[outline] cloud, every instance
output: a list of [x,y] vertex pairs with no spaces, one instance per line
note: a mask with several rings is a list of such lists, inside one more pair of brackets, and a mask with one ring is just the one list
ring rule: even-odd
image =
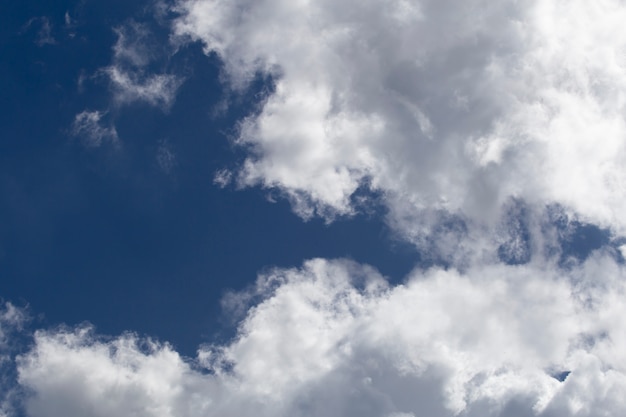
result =
[[13,415],[19,402],[19,389],[16,385],[14,376],[15,372],[13,357],[16,342],[15,335],[21,330],[28,319],[26,311],[17,307],[10,303],[4,302],[0,307],[0,417],[8,417]]
[[173,103],[178,89],[184,80],[177,75],[164,73],[160,74],[153,74],[148,67],[151,63],[159,58],[160,47],[153,37],[147,26],[132,21],[127,24],[116,28],[115,32],[119,38],[113,48],[114,54],[112,64],[102,70],[109,78],[114,94],[115,99],[120,105],[138,101],[142,101],[154,106],[167,110]]
[[273,78],[273,92],[262,102],[260,111],[241,120],[237,142],[250,152],[237,174],[241,185],[282,189],[302,217],[350,215],[359,210],[354,195],[364,188],[384,197],[390,224],[406,238],[418,242],[453,218],[493,234],[511,201],[520,201],[539,213],[547,206],[559,206],[566,215],[624,234],[626,226],[623,213],[626,208],[626,125],[624,119],[626,29],[621,22],[626,18],[626,6],[615,0],[591,3],[582,0],[565,3],[554,0],[488,2],[477,0],[463,2],[387,0],[319,2],[180,0],[176,9],[181,15],[174,27],[178,38],[202,41],[207,53],[215,53],[223,61],[223,75],[233,89],[244,89],[260,73]]
[[174,101],[176,92],[181,84],[181,80],[177,77],[173,75],[160,74],[144,77],[141,72],[128,72],[117,66],[111,66],[104,70],[109,77],[112,84],[115,96],[115,100],[120,103],[129,103],[137,101],[142,101],[151,105],[168,109]]
[[40,17],[36,17],[32,18],[24,25],[23,30],[27,30],[34,25],[39,25],[39,29],[37,33],[37,37],[35,41],[35,44],[40,47],[47,45],[54,45],[58,43],[52,34],[52,24],[49,18],[45,16]]
[[117,132],[114,126],[103,126],[101,119],[107,114],[99,111],[88,111],[86,110],[76,115],[71,130],[72,135],[80,138],[85,146],[92,148],[100,147],[104,142],[108,142],[114,146],[118,143],[118,137]]
[[154,43],[150,31],[146,26],[134,21],[131,21],[125,25],[119,26],[113,30],[118,37],[116,43],[113,47],[114,55],[114,59],[119,62],[125,62],[133,65],[137,67],[142,67],[148,65],[151,60],[155,58],[155,54],[157,47]]
[[[183,81],[182,77],[173,74],[163,73],[154,73],[151,65],[161,58],[162,48],[154,38],[147,26],[130,20],[127,24],[115,28],[114,31],[117,35],[117,40],[113,48],[113,56],[111,65],[99,69],[98,74],[103,75],[108,79],[113,96],[113,103],[119,106],[137,102],[143,102],[159,108],[164,111],[168,111],[175,99],[176,94]],[[104,128],[99,120],[109,111],[90,111],[86,110],[76,115],[72,128],[72,134],[85,138],[85,144],[89,147],[98,147],[105,139],[114,143],[118,143],[118,136],[114,124]],[[78,88],[82,90],[85,77],[82,73],[78,80]],[[68,27],[73,23],[70,15],[66,12],[65,19]]]
[[[622,415],[626,409],[626,356],[623,352],[626,305],[623,268],[606,254],[598,253],[570,273],[545,272],[547,265],[500,266],[477,266],[465,273],[437,268],[413,272],[404,284],[391,287],[374,269],[345,261],[311,260],[299,269],[277,269],[259,277],[256,285],[246,292],[231,295],[226,301],[233,307],[244,305],[249,307],[232,343],[203,347],[194,361],[182,359],[170,346],[127,334],[111,340],[96,336],[90,328],[37,332],[33,350],[19,359],[19,383],[32,393],[26,408],[32,417],[133,415],[140,416],[420,416],[579,416]],[[557,376],[566,371],[571,373],[564,379]]]
[[224,169],[221,169],[214,173],[213,183],[219,187],[224,188],[230,184],[232,180],[232,172],[228,170]]

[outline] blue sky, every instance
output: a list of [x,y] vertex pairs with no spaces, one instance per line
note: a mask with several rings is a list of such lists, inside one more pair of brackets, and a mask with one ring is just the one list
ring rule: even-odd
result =
[[619,22],[626,9],[620,2],[562,4],[552,0],[496,4],[395,0],[316,2],[182,0],[175,2],[32,1],[0,5],[0,270],[0,295],[6,304],[0,315],[0,417],[81,415],[200,416],[208,415],[317,416],[574,416],[617,415],[625,409],[626,371],[622,317],[625,291],[626,122],[624,118],[626,33]]
[[[252,189],[240,191],[218,188],[213,182],[214,171],[235,164],[240,154],[228,141],[237,118],[248,113],[256,105],[253,91],[222,116],[213,118],[210,113],[223,97],[224,91],[218,79],[219,61],[202,53],[198,45],[191,45],[165,65],[179,66],[187,78],[167,112],[141,103],[108,110],[123,145],[86,149],[70,132],[74,116],[85,109],[108,108],[111,100],[105,80],[86,81],[79,89],[80,76],[90,78],[110,62],[116,37],[113,29],[134,19],[145,24],[166,42],[168,33],[141,9],[147,5],[105,7],[101,4],[33,4],[30,8],[20,4],[10,11],[12,31],[4,37],[3,90],[10,92],[3,107],[2,217],[6,219],[2,228],[2,252],[3,298],[28,305],[36,315],[42,314],[45,325],[92,323],[109,335],[131,330],[169,341],[192,355],[200,343],[211,341],[219,326],[219,301],[225,290],[245,288],[265,266],[296,265],[308,257],[350,257],[366,263],[378,259],[379,268],[390,276],[403,277],[419,257],[415,250],[393,239],[375,214],[329,224],[317,219],[306,223],[294,216],[285,201],[270,203],[266,192]],[[167,172],[158,165],[159,149],[166,144],[176,156]],[[56,43],[37,45],[44,16]],[[77,20],[75,33],[65,27],[65,12]]]

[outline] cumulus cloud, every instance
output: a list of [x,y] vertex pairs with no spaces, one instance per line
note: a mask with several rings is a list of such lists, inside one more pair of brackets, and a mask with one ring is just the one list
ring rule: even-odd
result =
[[264,101],[259,112],[241,120],[237,142],[251,151],[237,174],[240,183],[280,189],[290,198],[296,211],[303,217],[349,215],[359,209],[353,196],[363,187],[385,197],[390,223],[407,238],[418,241],[452,217],[495,229],[512,198],[542,211],[546,205],[560,206],[568,216],[606,227],[621,235],[625,231],[626,187],[624,98],[626,91],[626,32],[623,25],[626,9],[621,1],[609,0],[600,2],[543,0],[490,2],[482,0],[458,2],[434,0],[391,0],[291,2],[272,0],[180,0],[177,9],[181,14],[174,28],[177,36],[203,42],[207,53],[215,53],[222,59],[224,76],[234,89],[243,89],[260,73],[273,78],[274,90]]
[[80,138],[85,146],[92,148],[100,147],[105,142],[115,145],[118,143],[118,135],[115,127],[111,125],[109,126],[104,125],[101,119],[107,114],[99,111],[90,111],[86,110],[76,115],[71,130],[72,135]]
[[[390,285],[375,269],[346,261],[311,260],[298,269],[274,269],[262,275],[251,289],[225,297],[226,310],[242,315],[235,339],[227,343],[201,347],[196,358],[182,358],[172,346],[128,334],[113,338],[100,337],[90,328],[38,331],[32,349],[17,360],[18,383],[31,394],[25,406],[32,417],[133,415],[140,416],[379,416],[550,417],[623,415],[626,410],[626,296],[623,249],[602,248],[583,259],[561,264],[559,243],[576,222],[586,222],[620,235],[626,230],[624,99],[625,95],[626,7],[616,0],[598,2],[543,0],[525,2],[364,0],[302,2],[269,0],[179,0],[174,30],[179,39],[199,40],[222,60],[224,78],[234,90],[244,91],[260,74],[274,83],[256,112],[239,121],[237,142],[249,152],[238,171],[218,170],[213,181],[221,187],[231,183],[280,189],[302,217],[351,215],[360,209],[359,200],[370,191],[386,204],[389,225],[407,240],[430,249],[436,267],[414,270],[401,285]],[[142,26],[119,29],[113,65],[107,69],[121,102],[141,100],[166,107],[168,93],[160,97],[142,72],[151,60]],[[79,114],[73,129],[100,142],[116,131],[102,126],[99,111]]]
[[[110,65],[99,70],[98,74],[106,76],[109,81],[113,96],[113,103],[119,106],[137,102],[143,102],[167,112],[173,103],[177,92],[183,81],[183,77],[174,74],[164,73],[157,73],[151,65],[162,57],[162,46],[154,38],[147,26],[130,20],[127,24],[115,28],[114,31],[117,35],[117,40],[113,48],[113,57]],[[99,147],[105,139],[117,144],[118,140],[117,131],[112,123],[106,127],[102,125],[101,120],[108,111],[90,111],[86,110],[76,115],[72,128],[72,134],[85,138],[85,144],[90,147]],[[82,73],[78,81],[79,90],[82,90],[85,77]],[[67,12],[65,17],[68,27],[73,21]]]
[[239,327],[237,337],[229,344],[202,348],[194,361],[184,360],[168,345],[127,335],[112,339],[99,338],[89,329],[37,332],[33,350],[19,359],[19,382],[33,393],[26,407],[32,417],[133,415],[142,416],[421,416],[583,416],[622,415],[626,410],[626,356],[623,351],[626,304],[623,268],[609,256],[599,252],[569,274],[545,271],[548,265],[500,266],[476,266],[466,273],[438,268],[413,272],[404,284],[391,287],[374,269],[345,261],[311,260],[300,269],[276,269],[260,277],[254,287],[227,299],[233,305],[253,303]]

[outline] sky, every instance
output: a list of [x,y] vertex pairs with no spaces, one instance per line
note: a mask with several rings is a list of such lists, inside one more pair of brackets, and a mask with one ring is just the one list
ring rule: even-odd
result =
[[155,417],[245,416],[516,417],[615,416],[626,412],[626,218],[626,5],[617,0],[588,1],[380,0],[307,1],[249,0],[34,1],[0,3],[0,417],[122,416]]

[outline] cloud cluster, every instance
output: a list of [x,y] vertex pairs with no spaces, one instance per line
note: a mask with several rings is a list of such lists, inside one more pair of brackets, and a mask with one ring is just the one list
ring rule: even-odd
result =
[[216,53],[224,63],[223,75],[235,89],[243,88],[260,73],[274,77],[274,90],[262,104],[259,112],[241,121],[237,142],[249,148],[251,153],[237,174],[241,185],[260,185],[281,190],[291,199],[295,210],[305,218],[316,214],[330,218],[359,210],[355,197],[362,188],[384,195],[391,224],[406,237],[418,241],[443,223],[439,219],[449,216],[492,227],[512,198],[541,210],[547,205],[561,206],[568,215],[624,234],[626,223],[622,214],[626,208],[626,170],[624,106],[626,94],[626,31],[622,23],[626,15],[626,8],[617,0],[596,2],[547,0],[490,2],[486,1],[392,0],[289,2],[274,0],[182,0],[177,4],[181,16],[174,27],[178,36],[203,42],[207,53]]
[[171,347],[127,335],[111,340],[97,339],[89,329],[36,333],[34,349],[19,360],[19,382],[34,393],[27,407],[32,417],[133,415],[138,416],[397,416],[586,416],[621,415],[626,409],[626,357],[624,353],[626,301],[623,268],[600,252],[566,276],[557,272],[545,272],[547,265],[506,266],[478,266],[465,273],[437,268],[413,273],[403,285],[391,287],[375,270],[346,261],[311,260],[300,269],[276,269],[260,277],[252,289],[228,298],[233,307],[257,300],[240,324],[237,337],[227,345],[202,348],[194,365],[182,359]]
[[[263,274],[251,289],[225,297],[227,310],[242,315],[235,339],[225,344],[202,347],[194,359],[181,358],[173,347],[129,334],[105,339],[88,328],[38,331],[32,349],[17,360],[18,383],[31,394],[25,405],[30,417],[93,416],[218,416],[527,417],[612,416],[626,413],[626,275],[622,254],[607,246],[580,261],[564,264],[554,255],[571,219],[587,222],[619,235],[626,231],[626,126],[624,116],[626,93],[626,8],[621,1],[546,0],[518,1],[381,0],[309,1],[249,0],[179,0],[173,31],[178,40],[199,40],[223,62],[223,76],[233,90],[244,91],[260,75],[273,81],[272,89],[255,112],[239,122],[237,142],[249,152],[238,172],[218,171],[214,181],[223,187],[233,179],[243,186],[259,185],[283,191],[301,217],[350,215],[359,210],[361,199],[373,193],[386,205],[389,224],[401,237],[431,250],[433,258],[448,266],[414,270],[401,285],[390,285],[375,269],[345,261],[311,260],[299,269],[276,269]],[[176,90],[166,79],[140,77],[150,58],[141,25],[119,29],[113,65],[107,69],[120,102],[140,100],[167,107]],[[99,141],[115,132],[101,126],[98,111],[78,114],[74,127]],[[164,147],[163,170],[172,161]]]
[[[176,94],[184,79],[183,76],[157,71],[151,65],[160,58],[163,53],[162,48],[155,40],[153,35],[147,26],[131,20],[126,24],[113,28],[118,38],[113,48],[113,54],[111,64],[98,70],[98,75],[104,75],[110,84],[113,106],[122,106],[138,102],[143,102],[167,112],[175,100]],[[85,110],[76,115],[71,130],[72,135],[82,138],[86,147],[98,147],[106,140],[117,144],[119,139],[115,125],[109,122],[109,126],[102,126],[101,120],[110,110]],[[70,15],[65,14],[66,26],[71,27],[72,21]],[[82,76],[79,80],[79,87],[83,82]]]

